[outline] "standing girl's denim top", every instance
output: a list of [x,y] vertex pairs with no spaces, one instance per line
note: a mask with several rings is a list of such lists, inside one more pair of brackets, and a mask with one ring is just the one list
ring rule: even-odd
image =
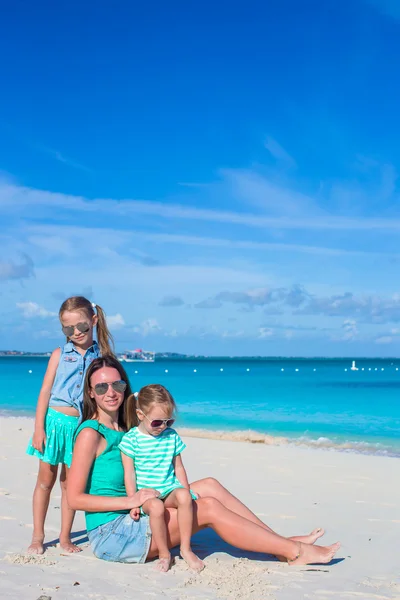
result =
[[72,342],[66,343],[62,349],[50,398],[49,407],[71,407],[75,408],[82,414],[83,391],[85,375],[88,367],[94,359],[100,355],[98,344],[95,340],[93,345],[87,349],[83,357],[74,347]]

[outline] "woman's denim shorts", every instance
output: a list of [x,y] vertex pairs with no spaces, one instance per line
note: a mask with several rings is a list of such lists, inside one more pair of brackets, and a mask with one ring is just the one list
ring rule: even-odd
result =
[[129,514],[123,514],[111,521],[99,526],[92,530],[88,531],[88,536],[93,552],[96,557],[107,561],[129,563],[145,563],[149,551],[151,540],[151,533],[149,519],[146,515],[142,517],[137,521],[133,520]]

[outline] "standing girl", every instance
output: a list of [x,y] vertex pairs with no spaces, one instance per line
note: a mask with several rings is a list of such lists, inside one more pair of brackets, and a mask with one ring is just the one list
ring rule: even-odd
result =
[[[101,307],[80,296],[67,298],[59,310],[59,318],[67,340],[64,346],[52,352],[44,378],[37,405],[34,433],[26,452],[39,458],[39,470],[33,497],[33,533],[28,552],[39,554],[44,553],[44,525],[52,489],[56,481],[59,463],[61,465],[60,482],[62,495],[61,506],[61,529],[59,538],[61,547],[68,552],[76,552],[81,550],[72,543],[70,535],[75,512],[69,508],[66,497],[67,474],[72,458],[73,437],[82,413],[83,385],[86,371],[91,362],[101,354],[112,354],[113,340],[107,326],[105,315]],[[96,325],[98,344],[93,338],[93,330]]]

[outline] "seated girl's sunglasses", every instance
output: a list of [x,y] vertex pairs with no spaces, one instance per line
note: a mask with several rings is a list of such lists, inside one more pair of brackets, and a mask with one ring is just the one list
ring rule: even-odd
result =
[[74,333],[75,329],[76,329],[81,333],[87,333],[90,329],[90,324],[85,322],[80,322],[73,326],[62,326],[62,330],[64,334],[68,337],[71,337]]
[[158,428],[165,424],[166,427],[170,427],[174,424],[175,420],[175,419],[172,418],[168,419],[160,419],[150,420],[147,416],[143,411],[140,411],[144,416],[150,423],[151,428]]
[[99,383],[94,386],[94,390],[97,395],[103,395],[107,392],[110,385],[115,392],[122,393],[127,389],[127,384],[124,380],[120,380],[110,383]]

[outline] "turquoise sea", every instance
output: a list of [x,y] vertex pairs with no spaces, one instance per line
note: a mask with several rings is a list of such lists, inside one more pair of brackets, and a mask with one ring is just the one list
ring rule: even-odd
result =
[[[232,432],[232,436],[240,438],[240,432],[252,431],[273,436],[284,436],[291,443],[353,451],[400,456],[400,360],[357,360],[358,371],[351,371],[351,361],[347,359],[326,360],[278,359],[255,360],[231,359],[197,360],[183,361],[161,360],[154,363],[124,363],[134,390],[148,383],[162,383],[173,393],[179,408],[177,426],[208,430]],[[34,414],[37,399],[48,358],[0,357],[0,380],[2,392],[0,399],[0,412],[9,416]]]

